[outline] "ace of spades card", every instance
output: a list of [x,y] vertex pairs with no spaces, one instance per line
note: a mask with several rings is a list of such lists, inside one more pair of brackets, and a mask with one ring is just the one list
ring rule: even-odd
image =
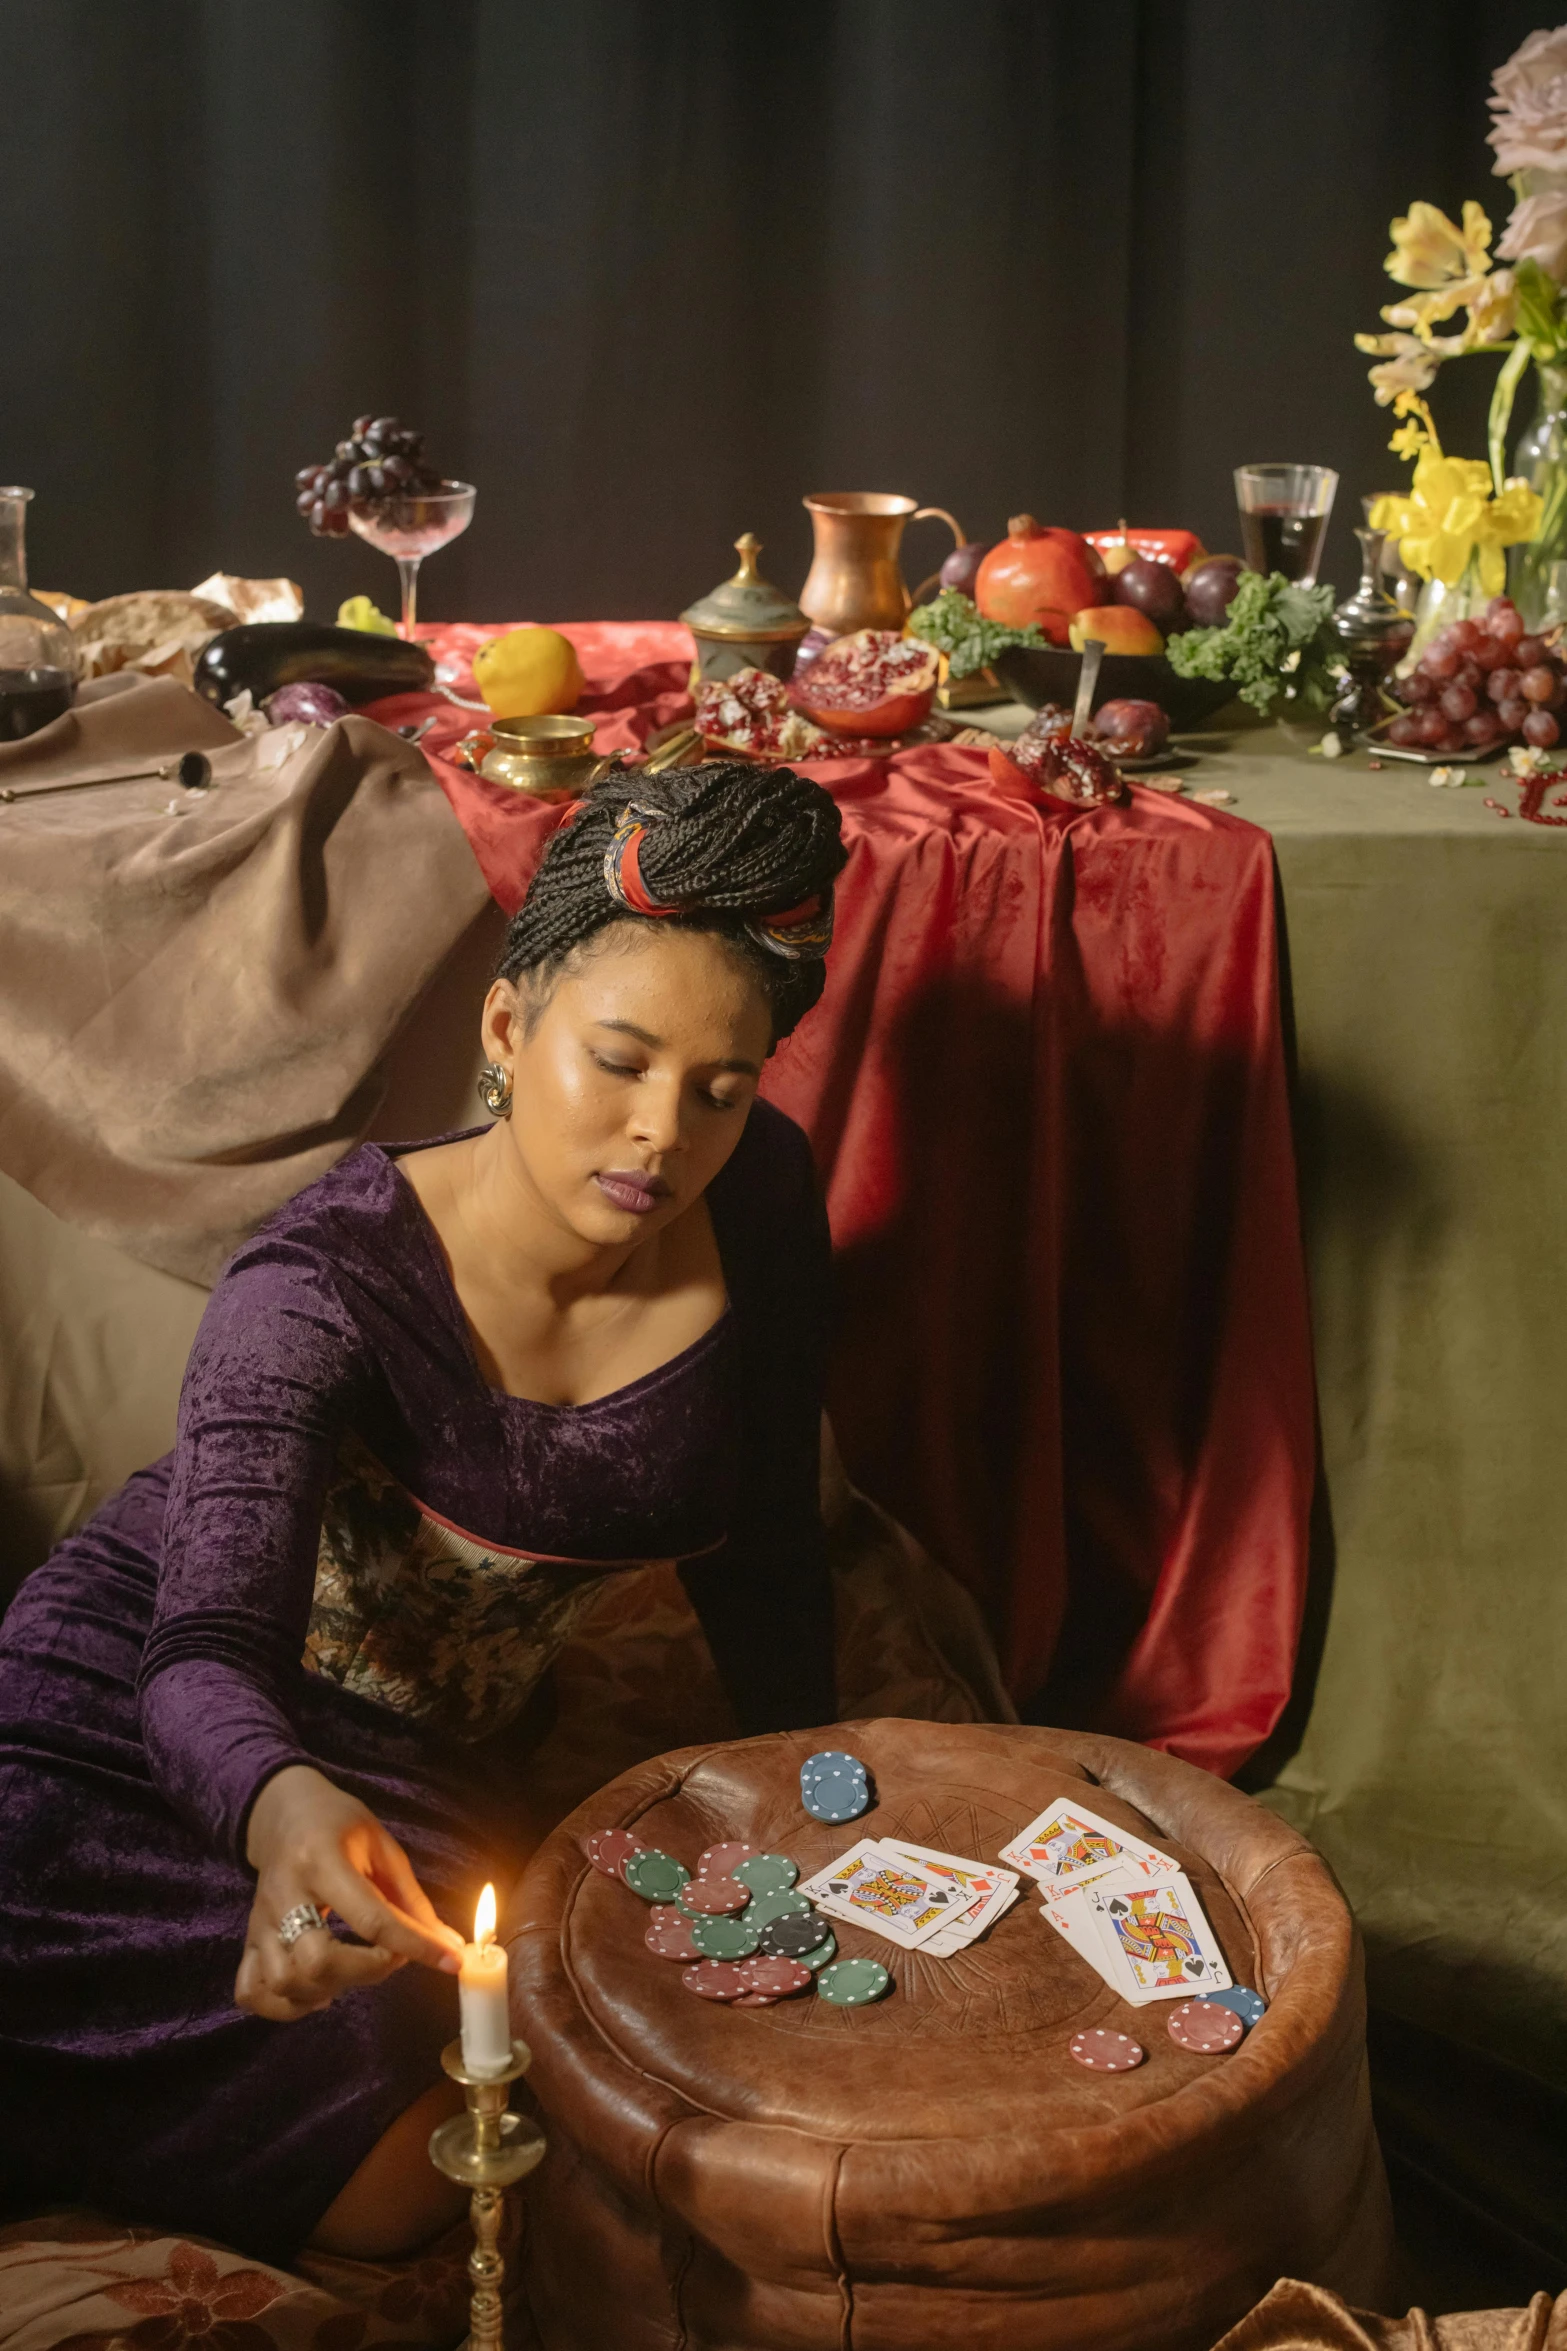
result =
[[1083,1892],[1096,1917],[1108,1967],[1107,1979],[1132,2006],[1162,1999],[1197,1996],[1231,1986],[1232,1979],[1216,1936],[1183,1872],[1173,1870],[1144,1883],[1133,1882],[1125,1875],[1088,1885]]

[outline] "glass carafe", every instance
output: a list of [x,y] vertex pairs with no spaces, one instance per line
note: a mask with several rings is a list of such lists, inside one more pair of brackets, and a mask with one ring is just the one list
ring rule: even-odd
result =
[[71,631],[48,606],[26,592],[25,513],[34,493],[30,488],[0,487],[0,743],[25,737],[60,716],[71,706],[78,669],[77,652]]

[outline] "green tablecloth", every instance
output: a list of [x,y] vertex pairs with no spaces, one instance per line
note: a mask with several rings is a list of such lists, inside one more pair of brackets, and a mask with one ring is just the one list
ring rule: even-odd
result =
[[[1466,2243],[1489,2234],[1523,2289],[1567,2286],[1567,1435],[1567,833],[1496,816],[1485,795],[1516,808],[1518,788],[1487,766],[1461,789],[1433,787],[1428,770],[1353,755],[1328,763],[1275,727],[1210,735],[1187,789],[1228,789],[1233,813],[1271,831],[1281,878],[1298,1067],[1297,1138],[1313,1308],[1324,1466],[1307,1632],[1291,1716],[1246,1783],[1318,1845],[1340,1876],[1366,1936],[1379,2119],[1392,2166],[1432,2188]],[[1026,713],[977,711],[974,722],[1010,734]]]
[[1515,808],[1518,789],[1486,768],[1480,784],[1438,789],[1423,769],[1310,756],[1275,729],[1231,736],[1190,780],[1233,790],[1233,812],[1271,831],[1282,883],[1298,1061],[1297,1131],[1313,1310],[1325,1469],[1313,1608],[1292,1722],[1277,1745],[1267,1802],[1315,1841],[1343,1880],[1367,1940],[1380,2116],[1391,2157],[1445,2185],[1457,2220],[1474,2208],[1541,2261],[1533,2285],[1567,2285],[1567,1438],[1567,833],[1496,816],[1485,794]]

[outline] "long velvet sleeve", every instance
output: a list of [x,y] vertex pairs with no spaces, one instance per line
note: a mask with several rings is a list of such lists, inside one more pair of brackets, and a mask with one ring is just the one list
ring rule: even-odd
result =
[[182,1391],[155,1615],[138,1679],[140,1719],[151,1775],[168,1802],[225,1856],[242,1862],[250,1806],[263,1783],[288,1764],[307,1761],[282,1695],[298,1672],[312,1601],[323,1497],[346,1412],[367,1381],[363,1342],[320,1259],[296,1242],[262,1239],[247,1246],[214,1291],[196,1337]]
[[681,1573],[742,1728],[747,1734],[830,1722],[835,1714],[832,1596],[820,1506],[820,1430],[830,1318],[831,1252],[829,1229],[806,1139],[800,1129],[764,1104],[755,1106],[752,1120],[765,1123],[766,1149],[755,1151],[753,1180],[715,1187],[710,1198],[721,1251],[729,1267],[741,1338],[741,1463],[728,1540],[716,1554],[685,1564]]

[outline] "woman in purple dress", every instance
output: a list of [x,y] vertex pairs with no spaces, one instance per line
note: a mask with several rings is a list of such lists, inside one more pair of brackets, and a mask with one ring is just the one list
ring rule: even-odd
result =
[[482,1017],[491,1128],[400,1151],[365,1145],[292,1201],[229,1261],[205,1312],[184,1379],[175,1452],[136,1477],[23,1584],[0,1630],[0,2215],[72,2202],[285,2259],[306,2241],[366,2257],[411,2248],[458,2208],[424,2151],[452,2096],[436,2061],[455,2024],[455,1956],[480,1883],[506,1869],[509,1797],[525,1770],[549,1663],[611,1576],[676,1559],[742,1723],[749,1731],[832,1719],[831,1609],[816,1491],[828,1238],[804,1136],[754,1095],[765,1057],[819,997],[842,843],[831,797],[807,779],[728,763],[604,785],[556,833],[509,935]]

